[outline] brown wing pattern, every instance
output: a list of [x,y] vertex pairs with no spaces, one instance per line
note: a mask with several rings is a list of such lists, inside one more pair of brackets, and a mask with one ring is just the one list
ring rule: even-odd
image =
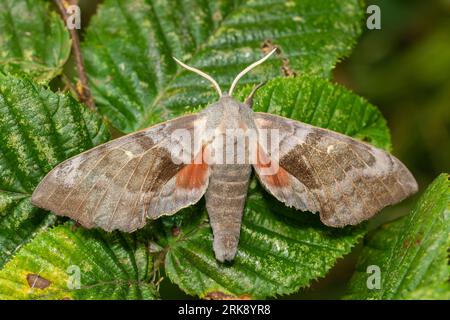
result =
[[108,231],[116,229],[131,232],[145,225],[146,217],[155,218],[175,212],[198,201],[204,193],[207,187],[208,168],[204,167],[201,181],[196,181],[195,185],[187,183],[177,185],[177,175],[186,165],[172,161],[183,149],[182,144],[171,138],[171,133],[178,129],[183,128],[193,132],[194,128],[200,128],[203,122],[202,115],[187,115],[114,140],[99,146],[67,160],[55,167],[41,182],[32,195],[32,204],[50,210],[59,215],[70,217],[86,227],[100,227]]
[[386,206],[397,203],[417,191],[417,184],[411,173],[398,159],[382,150],[344,135],[328,130],[315,127],[289,119],[265,113],[255,113],[255,122],[259,129],[278,129],[280,142],[278,152],[280,171],[277,175],[282,175],[283,179],[278,178],[274,180],[272,176],[260,176],[258,165],[254,166],[259,179],[266,189],[281,201],[298,209],[319,212],[322,222],[327,225],[335,227],[342,227],[346,225],[354,225],[371,217]]

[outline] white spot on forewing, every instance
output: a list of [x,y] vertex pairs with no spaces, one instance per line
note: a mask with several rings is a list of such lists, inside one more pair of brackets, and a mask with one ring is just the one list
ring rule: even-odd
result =
[[329,145],[327,148],[327,154],[329,154],[334,150],[335,146],[336,145]]
[[134,156],[135,155],[131,152],[127,150],[124,150],[125,153],[129,159],[133,158]]

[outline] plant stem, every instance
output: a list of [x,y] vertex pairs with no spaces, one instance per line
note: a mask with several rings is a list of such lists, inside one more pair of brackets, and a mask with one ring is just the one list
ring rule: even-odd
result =
[[[88,79],[85,71],[83,59],[80,48],[80,43],[77,31],[75,28],[68,28],[71,36],[72,42],[72,47],[75,59],[79,80],[76,87],[76,91],[79,98],[81,102],[85,103],[90,109],[94,110],[96,109],[95,105],[88,83]],[[67,25],[67,20],[69,17],[67,10],[68,6],[73,5],[77,5],[78,0],[54,0],[63,18],[65,24]]]

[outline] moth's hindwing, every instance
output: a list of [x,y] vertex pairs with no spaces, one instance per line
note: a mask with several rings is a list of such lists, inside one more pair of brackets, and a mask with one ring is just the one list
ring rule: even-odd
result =
[[257,175],[263,186],[279,200],[292,207],[313,212],[320,212],[321,219],[324,224],[335,227],[342,227],[348,225],[354,225],[371,217],[386,206],[397,203],[417,191],[417,184],[411,173],[397,158],[382,150],[344,135],[328,130],[315,127],[289,119],[265,113],[255,113],[255,122],[259,130],[264,129],[270,132],[272,128],[278,130],[280,143],[278,152],[278,159],[272,159],[269,151],[260,148],[259,155],[261,162],[267,163],[267,158],[272,161],[278,161],[279,169],[276,174],[268,175],[260,175],[264,165],[259,163],[253,166]]
[[173,214],[182,208],[197,202],[205,192],[208,184],[209,168],[206,164],[185,164],[180,161],[172,161],[180,152],[191,153],[203,151],[194,149],[184,150],[184,146],[171,136],[176,130],[183,129],[193,136],[193,131],[202,127],[205,116],[197,115],[187,115],[165,122],[144,130],[113,140],[67,160],[55,167],[41,182],[32,195],[32,204],[50,210],[59,215],[70,217],[86,227],[100,227],[107,230],[133,231],[144,226],[147,217],[154,219],[162,215]]

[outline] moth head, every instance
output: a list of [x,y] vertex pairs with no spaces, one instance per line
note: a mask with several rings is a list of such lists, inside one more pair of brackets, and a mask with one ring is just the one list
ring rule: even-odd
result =
[[211,82],[214,87],[218,93],[221,98],[224,95],[232,96],[232,94],[238,82],[242,77],[253,69],[267,60],[271,55],[277,51],[277,48],[275,48],[269,52],[269,53],[259,60],[253,63],[240,72],[235,78],[232,83],[228,92],[229,93],[223,93],[219,85],[216,80],[209,75],[202,71],[196,68],[187,65],[182,62],[173,56],[173,58],[180,66],[201,76]]

